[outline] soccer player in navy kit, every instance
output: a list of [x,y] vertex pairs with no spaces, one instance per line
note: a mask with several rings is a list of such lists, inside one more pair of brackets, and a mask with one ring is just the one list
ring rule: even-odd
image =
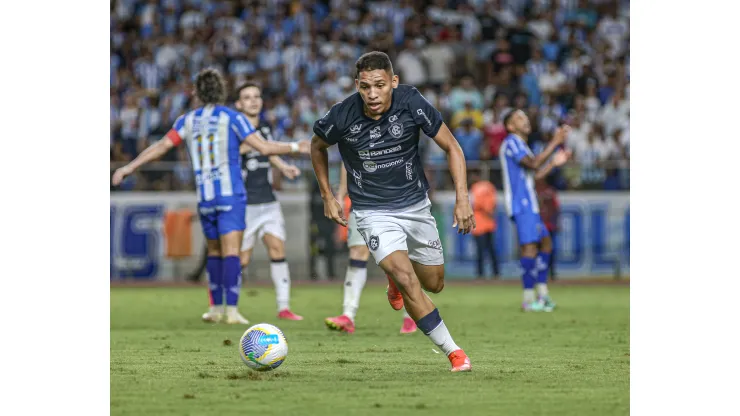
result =
[[[115,186],[141,166],[161,157],[174,146],[186,143],[194,170],[200,220],[207,242],[207,270],[212,308],[203,316],[203,320],[210,322],[224,321],[231,324],[243,324],[249,322],[239,314],[237,307],[241,282],[241,270],[239,255],[243,232],[245,228],[246,194],[240,168],[241,153],[249,146],[265,154],[308,153],[309,142],[279,143],[265,141],[243,115],[223,105],[226,98],[226,84],[220,73],[214,69],[204,69],[197,75],[195,82],[195,94],[203,106],[184,114],[176,120],[172,129],[160,140],[146,149],[131,162],[114,173],[112,182]],[[225,294],[226,302],[225,311],[223,304]]]
[[[279,319],[294,320],[302,320],[302,317],[292,312],[289,305],[291,282],[288,265],[285,259],[285,244],[286,234],[283,213],[274,193],[272,183],[272,166],[278,169],[287,177],[292,179],[300,175],[300,170],[295,166],[288,164],[278,156],[266,156],[251,148],[242,158],[242,173],[247,193],[246,230],[244,234],[241,249],[241,264],[243,270],[249,264],[255,243],[258,238],[265,244],[271,261],[270,274],[275,287]],[[251,125],[256,126],[258,130],[269,143],[273,141],[271,126],[259,117],[263,107],[261,88],[255,83],[248,82],[239,86],[236,91],[236,108],[246,116]]]
[[475,224],[467,192],[465,160],[461,148],[435,108],[413,86],[401,85],[388,56],[381,52],[370,52],[361,56],[356,63],[356,87],[358,92],[335,104],[325,116],[314,123],[311,153],[313,166],[324,202],[325,215],[341,225],[348,226],[341,205],[333,195],[328,176],[328,147],[337,143],[347,172],[348,190],[358,229],[376,261],[389,277],[388,300],[396,311],[404,307],[419,327],[447,356],[454,372],[471,370],[470,360],[463,350],[455,344],[436,307],[422,289],[438,294],[444,288],[444,261],[441,244],[427,193],[429,187],[423,172],[419,152],[419,132],[420,128],[447,153],[457,197],[454,212],[454,225],[462,233],[469,233]]
[[[549,259],[552,249],[552,243],[549,233],[540,216],[538,202],[534,186],[534,181],[546,177],[553,168],[563,165],[570,158],[570,152],[565,150],[555,151],[564,141],[570,130],[568,126],[559,127],[554,133],[546,148],[535,157],[527,144],[528,134],[532,131],[528,116],[521,110],[513,110],[504,117],[504,126],[509,133],[500,146],[499,155],[502,169],[506,211],[516,226],[520,251],[520,262],[522,269],[522,282],[524,290],[522,307],[523,311],[548,312],[554,310],[555,304],[549,295],[547,285]],[[535,282],[539,298],[535,299]],[[547,162],[552,154],[552,160]]]

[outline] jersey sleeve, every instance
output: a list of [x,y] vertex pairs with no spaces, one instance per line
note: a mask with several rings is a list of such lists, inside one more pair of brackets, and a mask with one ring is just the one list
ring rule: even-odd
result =
[[240,142],[250,135],[254,133],[256,130],[246,118],[243,114],[234,112],[234,116],[231,123],[234,130],[237,134],[237,136]]
[[341,130],[337,125],[337,122],[339,114],[339,104],[335,104],[323,117],[315,122],[313,128],[313,132],[323,140],[332,146],[340,140]]
[[518,164],[519,164],[522,159],[527,155],[526,149],[520,144],[515,140],[510,139],[506,141],[506,156]]
[[408,105],[416,125],[421,128],[424,133],[431,138],[434,138],[437,134],[443,122],[441,113],[430,103],[426,99],[416,88],[413,88],[408,99]]
[[184,119],[186,118],[182,115],[177,118],[171,129],[166,133],[165,137],[169,138],[175,146],[179,146],[181,142],[182,143],[185,132],[185,124]]

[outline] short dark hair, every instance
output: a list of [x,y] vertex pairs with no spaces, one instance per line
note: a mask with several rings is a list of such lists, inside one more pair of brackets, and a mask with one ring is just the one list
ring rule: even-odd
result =
[[516,112],[520,111],[515,108],[513,108],[504,116],[503,123],[505,129],[507,133],[511,133],[511,132],[508,127],[508,123]]
[[359,78],[359,73],[364,71],[383,70],[387,72],[392,76],[393,74],[393,69],[391,61],[389,57],[386,53],[378,51],[374,51],[363,54],[356,62],[356,69],[355,78]]
[[201,101],[205,104],[219,104],[225,101],[227,92],[225,80],[218,70],[210,67],[199,72],[195,81],[196,94]]
[[246,81],[241,84],[236,88],[235,93],[235,100],[238,100],[240,96],[241,91],[247,88],[253,87],[259,89],[261,93],[262,90],[261,86],[256,82],[252,81]]

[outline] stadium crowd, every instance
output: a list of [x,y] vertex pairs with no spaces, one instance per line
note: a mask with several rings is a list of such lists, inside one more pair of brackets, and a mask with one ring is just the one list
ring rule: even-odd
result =
[[[573,127],[566,146],[574,151],[574,161],[550,176],[549,181],[557,189],[629,189],[629,0],[397,0],[393,1],[325,0],[216,1],[212,0],[112,0],[110,23],[110,132],[111,168],[129,160],[172,127],[175,118],[196,104],[190,90],[193,77],[204,67],[218,67],[233,87],[246,80],[257,80],[263,86],[264,114],[280,140],[310,139],[312,124],[335,103],[354,92],[353,67],[358,56],[371,49],[389,53],[402,83],[415,85],[442,114],[462,146],[471,170],[489,166],[496,172],[499,146],[506,134],[501,119],[511,108],[522,109],[529,115],[533,128],[529,143],[535,152],[542,149],[557,125],[565,122]],[[185,149],[180,147],[163,158],[169,168],[140,175],[125,184],[124,189],[192,189],[192,174]],[[449,179],[443,152],[423,137],[424,157],[432,186],[444,186]],[[335,150],[332,161],[340,160]]]

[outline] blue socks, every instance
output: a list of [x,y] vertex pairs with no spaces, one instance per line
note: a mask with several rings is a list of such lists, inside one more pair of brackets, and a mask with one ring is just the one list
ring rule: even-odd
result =
[[223,303],[223,292],[224,288],[223,284],[222,263],[221,257],[213,256],[209,256],[206,263],[206,267],[209,283],[209,288],[211,304],[213,306],[221,306]]
[[238,256],[230,256],[222,258],[222,267],[223,285],[226,290],[226,302],[227,306],[237,306],[241,287],[241,276],[242,278],[240,260]]
[[539,252],[537,260],[538,273],[537,278],[537,283],[546,284],[548,280],[549,268],[549,263],[551,254],[549,253]]
[[523,270],[522,281],[523,287],[526,291],[526,289],[534,289],[538,276],[536,266],[537,266],[536,259],[532,258],[522,257],[520,259],[520,263]]

